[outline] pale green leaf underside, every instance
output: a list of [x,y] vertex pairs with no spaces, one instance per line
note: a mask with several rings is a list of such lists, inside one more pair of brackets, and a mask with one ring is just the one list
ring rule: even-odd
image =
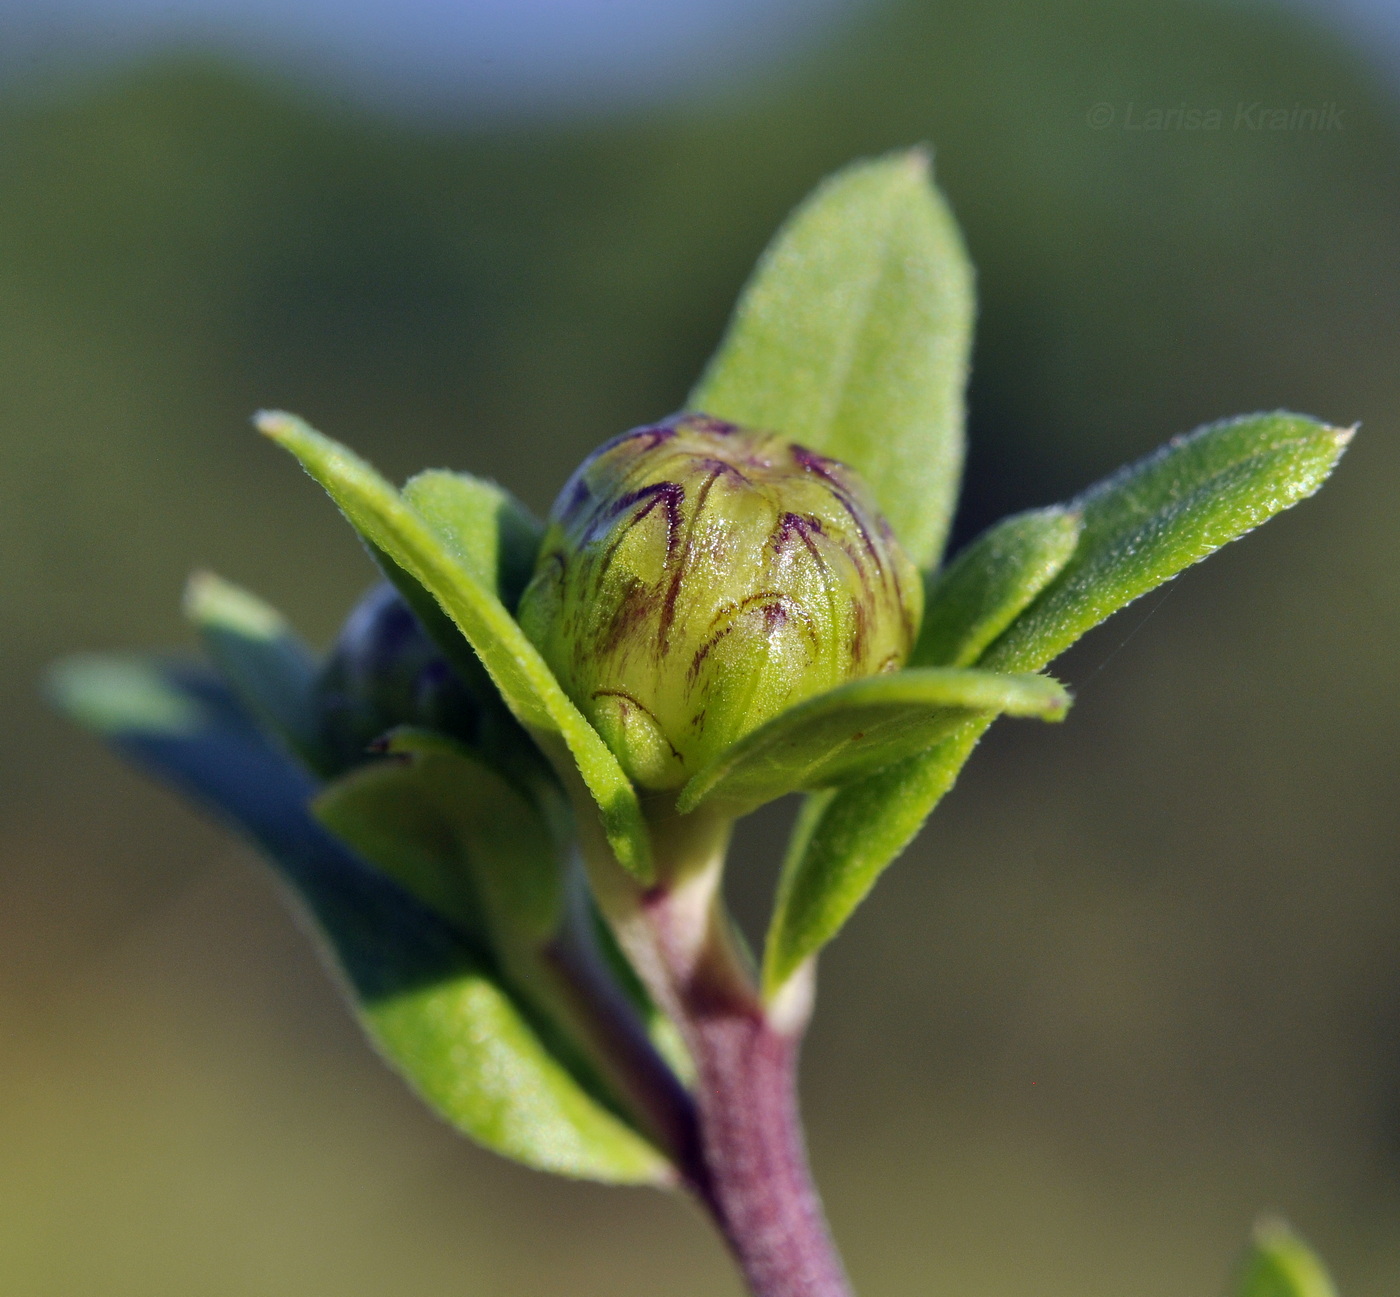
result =
[[954,668],[927,668],[902,671],[855,681],[796,705],[743,738],[690,780],[678,799],[678,809],[684,814],[707,802],[740,815],[787,793],[828,788],[860,778],[931,747],[977,712],[1060,719],[1069,705],[1068,695],[1057,682],[1038,675],[1008,675]]
[[428,907],[476,942],[490,942],[485,916],[456,828],[442,813],[434,788],[424,786],[423,774],[407,762],[383,761],[359,767],[325,787],[310,805],[315,818],[363,858],[377,866]]
[[[414,907],[366,910],[357,866],[347,870],[342,856],[325,857],[325,845],[340,850],[306,821],[301,789],[307,780],[241,721],[231,722],[215,701],[192,691],[180,678],[149,659],[84,656],[64,660],[50,673],[51,696],[70,716],[126,750],[137,749],[148,766],[187,789],[190,772],[214,773],[215,784],[196,776],[197,792],[255,837],[304,901],[343,974],[353,1007],[384,1057],[445,1120],[483,1146],[527,1165],[567,1176],[620,1184],[670,1184],[675,1174],[653,1145],[593,1098],[545,1045],[515,1000],[466,941],[444,946],[440,925],[420,930],[423,914]],[[256,771],[257,790],[250,793],[250,760],[266,763]],[[221,771],[229,771],[231,800],[218,787]]]
[[483,973],[465,973],[455,979],[405,991],[366,1006],[365,1017],[381,1048],[407,1075],[415,1089],[447,1119],[486,1146],[542,1170],[609,1183],[666,1183],[673,1177],[668,1163],[648,1142],[591,1098],[541,1042],[509,995]]
[[1251,1249],[1242,1269],[1232,1297],[1337,1297],[1335,1287],[1322,1262],[1311,1249],[1286,1226],[1279,1222],[1263,1222],[1256,1228]]
[[930,583],[918,640],[910,660],[913,666],[970,666],[1066,565],[1078,542],[1082,523],[1079,513],[1056,506],[1012,516],[990,528],[968,546]]
[[742,424],[770,429],[853,466],[862,474],[910,556],[927,568],[941,551],[956,498],[963,457],[963,405],[973,314],[973,276],[955,220],[929,177],[927,155],[914,150],[852,165],[827,180],[797,209],[764,254],[742,295],[724,340],[688,401],[688,407]]
[[536,806],[505,779],[451,739],[430,731],[402,728],[391,735],[387,750],[415,775],[421,796],[431,804],[453,831],[461,858],[470,872],[485,909],[498,950],[523,942],[534,946],[554,936],[562,920],[563,886],[561,862],[551,830]]
[[644,879],[650,876],[648,844],[635,791],[610,749],[565,694],[545,662],[500,601],[444,543],[436,530],[365,461],[289,414],[271,413],[259,416],[258,428],[297,457],[309,474],[325,488],[363,537],[404,569],[431,592],[471,644],[510,710],[550,748],[555,737],[564,745],[596,803],[609,844],[623,866]]
[[199,571],[190,578],[185,591],[184,610],[198,631],[210,656],[254,716],[313,769],[325,766],[312,692],[318,666],[311,651],[278,612],[256,596],[212,573]]
[[[1319,489],[1345,448],[1351,434],[1301,416],[1277,413],[1251,416],[1209,426],[1168,446],[1087,491],[1067,506],[1084,518],[1078,545],[1061,572],[979,659],[976,665],[993,671],[1040,671],[1087,630],[1195,562]],[[886,867],[904,848],[948,789],[990,721],[978,717],[929,752],[827,796],[806,818],[807,831],[788,853],[765,958],[765,984],[771,992],[835,934]]]

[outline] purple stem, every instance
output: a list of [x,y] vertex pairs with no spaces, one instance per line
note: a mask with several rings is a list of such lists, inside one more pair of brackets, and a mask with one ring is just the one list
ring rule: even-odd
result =
[[570,920],[542,952],[545,963],[559,975],[558,992],[573,1002],[574,1021],[596,1065],[600,1067],[643,1130],[673,1160],[688,1187],[704,1201],[708,1192],[694,1099],[656,1051],[639,1016],[608,971],[591,932],[591,918],[580,908],[581,893],[576,890]]
[[808,1165],[795,1085],[801,1028],[783,1030],[771,1020],[737,952],[717,896],[705,926],[709,935],[698,947],[680,939],[664,892],[653,894],[647,907],[658,947],[670,975],[671,1006],[697,1067],[695,1089],[704,1187],[700,1195],[734,1255],[754,1297],[851,1297],[851,1289],[830,1235]]
[[828,1230],[808,1166],[796,1095],[797,1040],[774,1029],[761,1013],[729,1006],[699,1007],[690,1022],[690,1038],[699,1073],[697,1089],[702,1145],[719,1225],[755,1297],[850,1297],[851,1290]]

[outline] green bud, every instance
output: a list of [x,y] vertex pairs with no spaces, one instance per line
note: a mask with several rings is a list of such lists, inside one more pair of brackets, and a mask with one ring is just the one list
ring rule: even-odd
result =
[[634,782],[651,789],[676,788],[737,739],[788,707],[847,681],[902,667],[914,641],[922,608],[922,583],[863,482],[850,468],[770,433],[750,430],[694,413],[624,434],[595,451],[570,478],[554,506],[533,579],[520,600],[518,619],[578,706],[608,742]]

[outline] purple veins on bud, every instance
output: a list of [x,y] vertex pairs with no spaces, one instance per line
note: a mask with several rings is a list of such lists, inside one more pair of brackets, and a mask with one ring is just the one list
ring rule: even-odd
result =
[[650,789],[676,788],[732,742],[793,704],[848,681],[903,665],[912,646],[922,611],[922,583],[855,471],[773,433],[745,429],[700,413],[622,434],[593,453],[566,483],[554,507],[535,573],[519,604],[518,618],[572,698],[608,742],[635,783]]

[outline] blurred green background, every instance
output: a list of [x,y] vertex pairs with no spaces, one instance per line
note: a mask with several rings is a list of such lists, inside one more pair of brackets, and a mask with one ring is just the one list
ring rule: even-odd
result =
[[[695,1213],[658,1195],[552,1182],[479,1153],[428,1117],[364,1046],[276,889],[246,850],[52,716],[37,697],[43,663],[72,649],[192,644],[177,612],[185,573],[204,564],[267,595],[322,643],[372,572],[321,493],[246,423],[258,406],[293,408],[401,476],[428,464],[492,474],[542,511],[574,462],[603,437],[677,407],[773,226],[821,175],[855,156],[928,140],[979,269],[981,302],[963,538],[1008,509],[1051,501],[1204,419],[1284,405],[1364,429],[1324,493],[1122,615],[1059,664],[1080,700],[1064,728],[1001,723],[929,827],[827,956],[804,1079],[814,1161],[859,1290],[868,1297],[1214,1296],[1257,1209],[1282,1210],[1327,1253],[1349,1297],[1394,1294],[1400,1281],[1400,713],[1395,688],[1400,605],[1400,113],[1394,93],[1337,37],[1278,9],[1174,0],[943,0],[854,10],[815,43],[683,101],[530,117],[397,117],[213,59],[164,57],[0,94],[0,708],[0,1291],[31,1297],[737,1294],[727,1263]],[[745,830],[732,891],[749,924],[762,922],[783,810]],[[1343,114],[1331,130],[1252,130],[1238,108],[1334,104]],[[1125,124],[1176,106],[1223,110],[1221,130],[1145,132]]]

